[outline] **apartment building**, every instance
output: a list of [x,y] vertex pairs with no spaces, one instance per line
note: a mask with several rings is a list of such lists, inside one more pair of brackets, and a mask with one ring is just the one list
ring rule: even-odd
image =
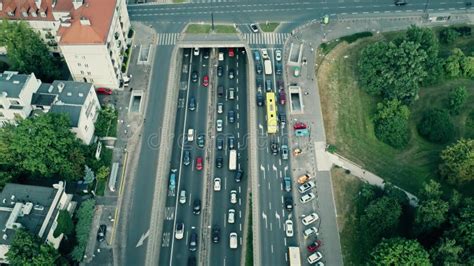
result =
[[33,29],[37,30],[53,51],[60,52],[64,58],[72,76],[75,81],[87,82],[92,83],[98,87],[105,87],[113,89],[118,89],[124,76],[122,67],[132,41],[128,37],[130,29],[130,23],[125,0],[0,0],[0,18],[11,20],[25,20]]

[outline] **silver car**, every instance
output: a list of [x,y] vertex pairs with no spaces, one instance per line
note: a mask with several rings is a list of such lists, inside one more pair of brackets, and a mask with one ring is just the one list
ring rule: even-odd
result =
[[281,154],[282,160],[288,160],[288,156],[289,152],[288,149],[288,145],[281,145]]
[[218,119],[216,123],[216,128],[217,132],[222,132],[223,128],[223,121],[220,119]]

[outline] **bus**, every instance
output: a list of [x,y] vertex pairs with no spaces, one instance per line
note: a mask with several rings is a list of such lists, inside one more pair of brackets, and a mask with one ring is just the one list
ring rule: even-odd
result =
[[267,92],[266,95],[266,101],[267,121],[267,133],[272,134],[277,132],[278,126],[277,110],[276,103],[276,97],[274,92]]
[[289,258],[290,266],[300,266],[302,265],[301,260],[300,251],[299,247],[289,247],[288,250],[289,250],[288,255],[289,253]]
[[229,157],[229,170],[231,171],[235,171],[237,168],[237,150],[233,149],[234,150],[230,150]]
[[264,62],[264,66],[265,74],[268,75],[272,75],[272,64],[270,60],[271,59],[265,59]]

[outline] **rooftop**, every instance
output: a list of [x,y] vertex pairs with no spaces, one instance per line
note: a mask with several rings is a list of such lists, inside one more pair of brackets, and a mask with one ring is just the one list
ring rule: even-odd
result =
[[73,127],[78,127],[82,106],[66,105],[60,104],[56,104],[51,107],[50,112],[64,114],[68,116],[70,120],[70,126]]
[[18,72],[5,71],[4,74],[0,73],[0,94],[2,94],[6,93],[6,97],[11,98],[18,98],[27,80],[29,79],[30,75],[26,74],[18,74]]
[[53,21],[54,19],[52,12],[53,10],[53,1],[58,1],[56,0],[0,0],[0,3],[2,3],[2,9],[0,9],[0,17],[3,18],[17,20],[32,20],[49,21]]

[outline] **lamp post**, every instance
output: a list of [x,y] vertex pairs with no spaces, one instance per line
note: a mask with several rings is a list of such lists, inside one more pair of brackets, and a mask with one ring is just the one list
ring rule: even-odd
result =
[[211,31],[214,32],[214,19],[213,12],[211,12]]

